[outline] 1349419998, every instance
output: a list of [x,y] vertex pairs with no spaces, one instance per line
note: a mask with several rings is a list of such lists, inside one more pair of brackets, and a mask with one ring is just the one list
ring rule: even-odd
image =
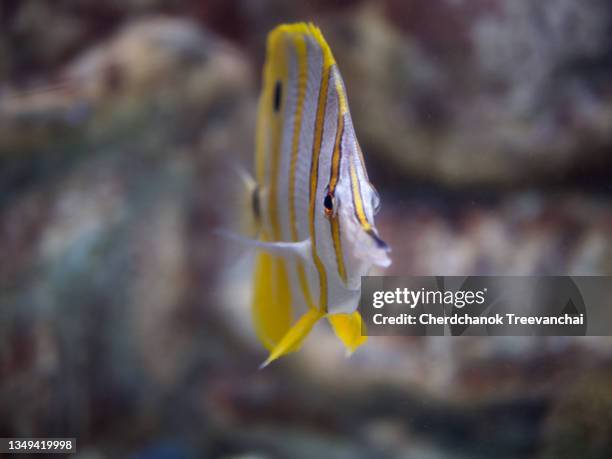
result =
[[4,438],[0,440],[0,453],[72,453],[76,452],[76,438]]

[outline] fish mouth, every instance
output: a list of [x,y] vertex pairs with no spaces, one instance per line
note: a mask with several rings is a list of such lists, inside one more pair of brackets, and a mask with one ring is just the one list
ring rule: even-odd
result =
[[346,224],[341,226],[347,239],[349,250],[348,249],[349,257],[363,267],[374,265],[381,267],[388,267],[391,263],[389,256],[391,249],[389,245],[380,237],[375,226],[368,221],[362,222],[352,214],[352,209],[340,207],[340,212],[344,212],[341,216],[346,220]]
[[366,232],[373,240],[376,246],[376,248],[382,250],[387,253],[391,252],[391,249],[387,243],[379,237],[377,233],[371,228],[366,231]]
[[383,268],[387,267],[391,264],[391,260],[389,256],[391,249],[387,243],[379,237],[376,231],[373,228],[369,228],[363,232],[364,236],[362,240],[363,243],[362,250],[356,251],[355,255],[359,258],[372,264]]

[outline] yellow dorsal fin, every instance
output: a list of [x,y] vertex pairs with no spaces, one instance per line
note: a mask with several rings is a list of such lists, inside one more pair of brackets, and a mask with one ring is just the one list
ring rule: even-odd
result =
[[313,37],[319,45],[323,54],[323,67],[326,68],[330,67],[336,63],[330,48],[318,27],[312,23],[298,22],[299,23],[287,24],[282,24],[273,29],[268,36],[267,48],[269,56],[279,46],[279,42],[287,35],[291,36],[302,35]]

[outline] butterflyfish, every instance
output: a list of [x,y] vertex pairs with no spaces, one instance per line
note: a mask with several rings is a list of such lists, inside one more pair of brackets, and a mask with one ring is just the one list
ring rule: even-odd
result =
[[270,354],[261,367],[288,353],[298,350],[306,337],[319,320],[326,318],[349,354],[365,342],[367,337],[362,335],[363,321],[357,309],[360,297],[361,276],[366,275],[373,266],[387,267],[390,263],[388,246],[379,236],[373,219],[380,206],[379,195],[369,180],[362,152],[355,135],[344,84],[334,57],[320,30],[312,24],[298,23],[278,26],[269,33],[257,117],[255,145],[255,172],[249,202],[256,226],[257,238],[242,241],[257,248],[254,271],[252,310],[256,334]]

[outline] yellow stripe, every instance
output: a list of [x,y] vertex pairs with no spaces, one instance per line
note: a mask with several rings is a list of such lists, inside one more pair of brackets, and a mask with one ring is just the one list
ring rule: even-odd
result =
[[329,185],[329,192],[333,195],[338,182],[340,165],[340,144],[344,129],[343,116],[339,114],[338,118],[338,122],[333,152]]
[[[281,82],[283,95],[286,91],[288,72],[286,37],[283,28],[279,27],[270,33],[268,39],[266,64],[264,70],[264,77],[265,87],[261,97],[259,119],[263,126],[258,125],[257,152],[257,179],[260,184],[268,183],[268,215],[271,234],[264,230],[261,238],[276,241],[281,239],[281,231],[278,213],[278,179],[280,163],[280,154],[284,115],[284,101],[281,99],[281,106],[278,112],[274,111],[271,103],[277,80]],[[265,176],[265,151],[269,151],[269,159],[270,165],[269,176]],[[271,137],[263,137],[265,133],[271,133]]]
[[343,254],[341,245],[341,241],[339,220],[337,217],[333,217],[330,222],[331,227],[332,237],[334,248],[338,269],[338,273],[340,277],[345,284],[347,283],[347,276],[343,258]]
[[351,180],[352,194],[355,213],[359,222],[364,230],[367,231],[371,230],[372,228],[366,217],[362,200],[361,193],[359,186],[357,174],[353,163],[350,160],[349,165]]
[[282,126],[282,121],[279,116],[281,127],[274,130],[272,142],[273,142],[271,163],[269,197],[269,216],[272,229],[272,237],[274,241],[281,240],[281,234],[280,225],[278,217],[277,195],[278,179],[280,156],[280,134]]
[[[338,182],[340,169],[341,153],[341,144],[344,128],[344,117],[340,112],[338,115],[338,122],[334,147],[332,158],[332,163],[330,180],[329,185],[329,192],[333,195]],[[345,284],[347,280],[346,271],[343,258],[340,233],[340,225],[338,216],[337,214],[330,217],[331,232],[334,249],[339,276]],[[338,98],[340,101],[340,93],[338,93]],[[338,89],[337,84],[335,89]]]
[[358,154],[358,157],[360,161],[362,169],[364,173],[365,177],[369,184],[373,187],[373,186],[369,180],[369,179],[366,167],[365,168],[365,163],[362,150],[358,142],[356,141],[357,150]]
[[[344,116],[348,111],[348,103],[342,81],[336,66],[334,66],[335,86],[339,106],[337,135],[336,136],[332,161],[332,168],[329,187],[330,193],[334,193],[338,182],[341,156],[340,145],[344,129]],[[330,221],[332,237],[339,275],[343,282],[347,283],[347,277],[341,242],[340,225],[338,216],[332,216]]]
[[307,52],[306,43],[302,35],[294,37],[294,42],[298,57],[298,96],[294,124],[293,129],[292,146],[289,174],[289,214],[291,230],[291,234],[294,242],[298,240],[298,231],[296,223],[295,194],[295,187],[296,169],[298,157],[298,152],[300,136],[300,130],[302,122],[303,108],[305,95],[307,63]]
[[[289,215],[291,235],[293,241],[298,241],[298,231],[296,217],[295,198],[296,171],[299,149],[300,131],[302,123],[303,112],[307,75],[307,48],[304,36],[302,34],[294,36],[294,44],[297,52],[298,68],[298,94],[294,124],[293,128],[292,147],[289,174]],[[309,287],[303,262],[298,259],[296,260],[297,268],[298,281],[306,302],[310,309],[315,307]]]
[[319,275],[320,289],[319,308],[327,312],[327,279],[325,269],[316,251],[315,214],[316,194],[318,178],[319,157],[323,133],[323,128],[329,82],[330,71],[329,67],[324,67],[320,86],[317,115],[316,119],[315,128],[313,150],[310,175],[310,196],[309,223],[312,246],[312,250],[313,260]]
[[256,149],[255,158],[255,173],[256,182],[261,185],[265,180],[266,145],[268,137],[267,134],[269,132],[267,122],[266,110],[270,110],[266,106],[266,101],[269,100],[265,90],[263,90],[259,102],[257,120],[258,120],[255,138],[255,145]]
[[311,166],[310,210],[309,215],[310,231],[312,243],[312,249],[313,259],[318,272],[320,283],[320,308],[327,312],[327,278],[324,266],[319,257],[316,250],[315,219],[316,192],[318,177],[319,158],[323,132],[323,127],[327,102],[327,96],[330,74],[332,68],[335,64],[335,60],[327,43],[323,37],[319,29],[313,25],[309,24],[310,31],[320,47],[323,55],[323,71],[320,88],[314,138],[313,151]]
[[338,95],[339,105],[339,115],[343,115],[348,112],[348,104],[347,99],[339,72],[338,73],[337,68],[334,68],[335,80],[335,85],[336,91]]

